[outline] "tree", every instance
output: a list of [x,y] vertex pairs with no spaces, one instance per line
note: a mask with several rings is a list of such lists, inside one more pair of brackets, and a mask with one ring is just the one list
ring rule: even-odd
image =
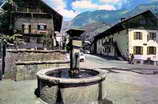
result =
[[11,14],[12,9],[12,5],[13,1],[12,0],[8,0],[5,2],[5,6],[3,6],[3,10],[1,10],[0,19],[0,32],[6,34],[11,34],[12,30],[12,23],[11,25],[12,21]]
[[23,40],[24,39],[19,38],[23,35],[19,34],[17,34],[11,35],[13,36],[1,34],[0,37],[0,43],[2,39],[4,42],[5,40],[6,44],[11,45],[11,44],[15,46],[16,49],[18,49],[18,46],[21,44],[25,44]]
[[[24,2],[20,0],[6,0],[5,3],[5,5],[1,8],[0,13],[0,34],[1,32],[0,37],[1,41],[2,39],[6,40],[6,41],[9,45],[10,43],[15,45],[16,48],[18,48],[18,45],[24,43],[24,42],[20,37],[23,35],[15,33],[13,31],[14,24],[13,21],[14,23],[13,19],[13,15],[12,13],[16,10],[16,6],[17,4],[21,6],[24,5]],[[16,1],[16,5],[15,3]]]

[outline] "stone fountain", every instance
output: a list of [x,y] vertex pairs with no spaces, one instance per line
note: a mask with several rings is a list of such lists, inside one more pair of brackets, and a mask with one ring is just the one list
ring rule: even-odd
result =
[[70,40],[69,44],[70,48],[70,68],[66,67],[60,68],[54,68],[42,70],[37,73],[38,87],[37,89],[38,95],[46,104],[92,104],[92,102],[97,102],[97,103],[101,101],[103,96],[103,88],[102,90],[104,84],[102,84],[105,79],[106,75],[105,74],[102,70],[98,69],[93,69],[89,68],[89,69],[84,68],[80,68],[80,59],[79,61],[80,53],[80,49],[82,46],[82,42],[80,38],[79,39],[80,35],[85,31],[81,30],[72,29],[66,32],[70,35]]

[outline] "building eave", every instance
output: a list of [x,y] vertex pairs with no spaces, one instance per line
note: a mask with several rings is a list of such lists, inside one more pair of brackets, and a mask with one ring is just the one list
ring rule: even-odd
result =
[[63,16],[60,14],[50,6],[43,0],[40,0],[44,5],[48,7],[49,10],[51,10],[51,13],[56,15],[52,17],[54,18],[53,19],[55,23],[55,25],[54,23],[55,27],[54,25],[55,31],[59,31],[60,32],[62,26]]
[[123,24],[138,16],[142,15],[149,14],[153,16],[157,19],[157,18],[150,10],[146,10],[148,11],[145,11],[134,16],[124,20],[125,21],[122,21],[114,25],[110,28],[103,32],[94,37],[95,38],[94,42],[95,41],[105,36],[110,35],[123,30],[126,29],[128,29],[128,27],[123,26]]
[[1,3],[0,7],[2,10],[4,6],[7,2],[8,1],[4,0],[2,4]]

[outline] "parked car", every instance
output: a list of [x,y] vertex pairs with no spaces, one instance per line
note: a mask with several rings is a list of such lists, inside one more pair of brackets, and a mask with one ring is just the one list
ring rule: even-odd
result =
[[90,54],[90,51],[89,50],[85,50],[86,55],[87,54]]
[[80,62],[84,62],[85,61],[85,57],[84,53],[81,52],[80,55]]
[[[85,55],[82,51],[80,54],[80,62],[84,62],[85,60]],[[69,61],[70,59],[70,55],[68,53],[67,56],[66,56]]]

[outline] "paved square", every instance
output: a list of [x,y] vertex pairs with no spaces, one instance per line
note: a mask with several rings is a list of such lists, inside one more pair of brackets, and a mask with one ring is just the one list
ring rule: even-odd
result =
[[[87,60],[86,61],[81,63],[81,67],[96,68],[102,68],[102,70],[104,70],[109,74],[107,74],[105,90],[106,96],[105,96],[107,104],[158,104],[158,74],[152,74],[153,70],[146,70],[141,69],[137,70],[137,69],[132,70],[122,69],[118,67],[110,70],[105,68],[108,68],[113,67],[112,65],[116,66],[116,63],[121,66],[125,66],[125,62],[118,62],[113,60],[109,62],[103,59],[97,58],[102,61],[97,62],[91,59],[92,58],[91,56],[87,56]],[[36,80],[18,81],[17,82],[10,80],[4,80],[0,81],[0,104],[43,104],[34,94],[35,89],[37,88],[37,84]]]

